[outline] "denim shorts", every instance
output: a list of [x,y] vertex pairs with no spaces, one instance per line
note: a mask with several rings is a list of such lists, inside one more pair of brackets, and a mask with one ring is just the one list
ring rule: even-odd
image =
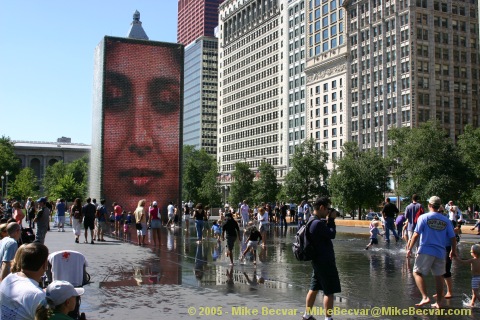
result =
[[157,229],[161,228],[161,220],[159,219],[152,219],[151,222],[151,228],[153,229]]

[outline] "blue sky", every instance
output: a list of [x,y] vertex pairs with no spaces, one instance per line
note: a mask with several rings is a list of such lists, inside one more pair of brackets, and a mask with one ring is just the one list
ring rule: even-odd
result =
[[94,49],[105,35],[125,37],[129,29],[135,9],[140,12],[144,30],[152,41],[176,42],[177,22],[177,0],[78,0],[74,1],[56,0],[0,0],[0,37],[1,41],[0,58],[0,136],[5,135],[14,140],[43,141],[54,141],[58,138],[64,136],[72,138],[72,142],[91,144],[93,61]]

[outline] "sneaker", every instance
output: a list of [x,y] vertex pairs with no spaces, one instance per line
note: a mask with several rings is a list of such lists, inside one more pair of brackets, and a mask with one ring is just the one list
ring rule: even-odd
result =
[[93,239],[90,243],[93,244],[94,244],[94,243]]
[[303,316],[302,315],[302,320],[317,320],[312,316],[311,315],[307,317]]

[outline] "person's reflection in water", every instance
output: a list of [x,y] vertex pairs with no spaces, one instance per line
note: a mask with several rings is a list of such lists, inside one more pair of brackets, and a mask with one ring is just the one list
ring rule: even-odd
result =
[[215,261],[221,256],[221,242],[216,241],[216,242],[213,248],[212,253],[212,260]]
[[134,278],[137,283],[138,287],[139,286],[143,284],[143,271],[141,267],[135,266],[134,269]]
[[259,276],[257,276],[257,269],[255,268],[253,272],[252,278],[251,279],[245,271],[243,274],[247,282],[250,286],[250,290],[256,290],[256,287],[259,285],[257,284],[262,284],[266,281],[265,280],[263,277]]
[[230,266],[230,269],[227,269],[226,274],[227,280],[226,278],[227,293],[234,293],[234,285],[233,270],[233,266]]
[[264,246],[263,248],[262,246],[259,252],[259,259],[262,263],[266,263],[267,255],[267,246]]
[[197,243],[195,259],[195,263],[194,272],[196,278],[199,282],[200,284],[200,280],[203,278],[206,262],[206,258],[204,254],[204,248],[202,243]]
[[167,229],[167,250],[169,251],[173,251],[175,247],[174,244],[174,231]]
[[105,57],[104,119],[103,153],[104,161],[103,182],[104,194],[107,201],[121,201],[127,208],[134,206],[139,196],[148,200],[157,199],[159,206],[163,208],[170,201],[174,201],[179,198],[180,120],[182,58],[181,47],[167,47],[142,43],[121,42],[107,39]]

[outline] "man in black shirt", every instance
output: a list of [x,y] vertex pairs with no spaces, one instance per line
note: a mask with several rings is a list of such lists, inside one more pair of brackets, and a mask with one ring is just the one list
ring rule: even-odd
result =
[[239,243],[241,242],[240,233],[239,227],[238,224],[230,212],[229,212],[225,214],[226,221],[222,227],[222,241],[226,240],[225,239],[225,232],[227,236],[227,256],[229,256],[231,261],[230,265],[233,265],[233,249],[236,238],[238,237]]
[[330,199],[326,197],[318,197],[313,204],[313,209],[312,221],[307,231],[308,238],[311,245],[315,250],[311,262],[313,270],[311,280],[310,289],[306,297],[306,309],[302,319],[307,320],[315,320],[311,313],[318,291],[322,290],[324,294],[323,300],[323,304],[325,312],[325,319],[331,320],[332,318],[334,299],[334,294],[341,292],[340,280],[336,266],[335,255],[332,240],[336,235],[336,227],[335,223],[336,211],[330,208]]
[[280,207],[280,226],[282,229],[283,225],[286,229],[287,225],[286,219],[287,213],[287,205],[283,202]]
[[85,243],[88,243],[88,229],[92,230],[91,231],[91,244],[95,244],[93,239],[94,235],[94,227],[96,208],[91,202],[91,198],[87,198],[87,202],[82,208],[82,214],[84,218],[85,238]]
[[390,198],[386,198],[385,201],[386,202],[384,207],[382,210],[382,214],[385,221],[386,236],[385,238],[388,243],[390,242],[389,235],[389,230],[392,230],[394,236],[397,242],[399,241],[399,237],[395,229],[394,223],[395,219],[396,216],[399,212],[398,208],[392,203],[390,202]]

